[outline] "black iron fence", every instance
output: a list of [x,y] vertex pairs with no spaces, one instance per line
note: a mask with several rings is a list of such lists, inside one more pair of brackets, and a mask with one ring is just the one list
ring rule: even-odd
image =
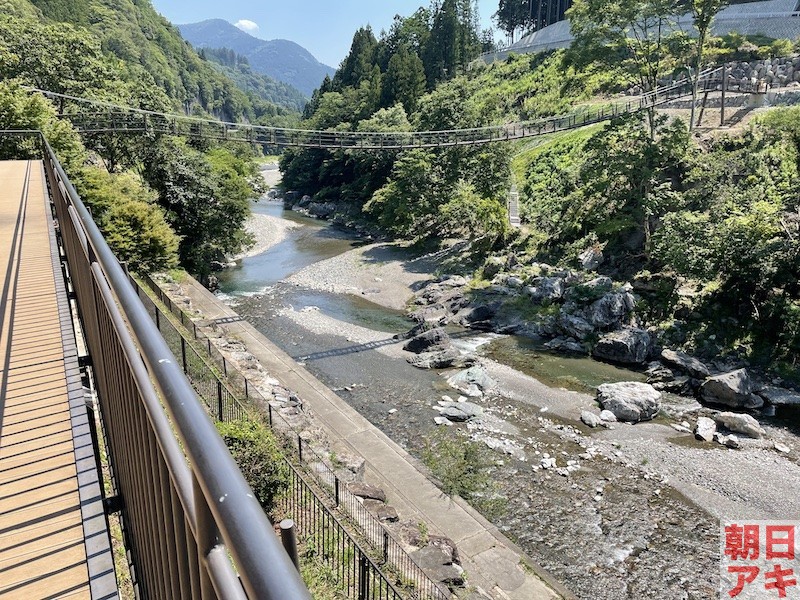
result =
[[[405,550],[403,544],[392,535],[378,518],[364,506],[363,502],[347,489],[347,482],[340,477],[335,467],[335,459],[330,456],[322,456],[260,391],[226,359],[214,341],[194,322],[181,305],[175,303],[151,277],[145,275],[141,279],[184,329],[183,335],[151,299],[132,277],[131,280],[166,340],[171,341],[176,355],[180,355],[184,364],[203,361],[194,348],[202,348],[214,363],[207,368],[189,371],[199,376],[195,387],[203,398],[212,415],[221,420],[232,414],[249,413],[266,422],[279,437],[285,447],[305,469],[302,476],[295,470],[296,476],[304,480],[313,477],[316,502],[337,510],[337,514],[358,531],[360,540],[368,551],[363,554],[374,558],[395,582],[403,597],[437,600],[445,600],[452,597],[447,587],[430,579]],[[292,511],[291,518],[299,521],[299,515]],[[306,531],[306,535],[317,535],[312,531]]]
[[199,402],[184,373],[131,286],[126,275],[70,183],[49,144],[37,133],[42,142],[45,172],[66,257],[68,281],[75,296],[92,362],[115,487],[123,515],[135,581],[141,598],[310,599],[310,595],[277,538],[270,523]]

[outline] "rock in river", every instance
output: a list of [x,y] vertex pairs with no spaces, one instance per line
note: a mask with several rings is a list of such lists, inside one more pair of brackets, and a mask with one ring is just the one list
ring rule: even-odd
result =
[[605,335],[599,340],[593,351],[595,357],[613,362],[627,364],[641,364],[645,362],[649,354],[651,343],[650,336],[647,331],[635,328],[625,328]]
[[628,421],[637,422],[651,419],[659,412],[661,405],[661,393],[648,384],[636,382],[624,382],[603,384],[598,387],[598,400],[602,408],[611,411],[621,421]]
[[710,377],[705,380],[700,388],[700,395],[704,401],[715,404],[720,404],[737,408],[757,408],[763,406],[763,399],[753,393],[754,388],[752,380],[746,369],[738,369],[738,370]]
[[449,335],[441,328],[435,328],[421,333],[417,335],[404,345],[404,350],[418,354],[424,352],[430,352],[434,351],[445,350],[450,347],[451,343]]
[[580,417],[581,421],[588,426],[592,428],[595,428],[601,425],[601,420],[599,416],[589,411],[582,411]]
[[437,408],[440,412],[442,417],[454,422],[462,422],[474,419],[482,416],[484,411],[482,407],[476,404],[469,402],[448,402],[440,401]]
[[710,374],[709,369],[701,361],[682,352],[667,349],[663,349],[661,353],[660,357],[663,362],[680,370],[687,373],[693,377],[700,379],[707,378]]
[[448,378],[447,382],[451,386],[468,396],[475,397],[480,397],[487,391],[496,386],[496,382],[491,378],[481,366],[477,365],[465,370],[459,372]]
[[759,395],[772,405],[782,406],[787,405],[800,405],[800,393],[794,392],[790,390],[773,386],[768,386],[758,392]]

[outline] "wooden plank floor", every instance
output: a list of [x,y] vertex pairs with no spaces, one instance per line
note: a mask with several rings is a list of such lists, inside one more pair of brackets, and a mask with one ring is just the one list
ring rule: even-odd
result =
[[0,161],[0,598],[38,599],[43,598],[90,598],[90,590],[64,361],[64,356],[46,210],[42,167],[39,161]]

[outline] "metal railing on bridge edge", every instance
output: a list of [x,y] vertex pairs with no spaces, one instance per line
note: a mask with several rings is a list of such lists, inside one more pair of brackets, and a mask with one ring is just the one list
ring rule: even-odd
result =
[[[406,551],[402,545],[347,487],[332,467],[330,457],[322,457],[301,434],[239,370],[228,361],[212,338],[205,334],[192,317],[164,291],[150,275],[140,275],[139,278],[182,327],[184,332],[172,324],[159,306],[149,298],[137,279],[131,276],[131,281],[168,344],[172,345],[186,372],[213,417],[220,421],[249,416],[260,417],[284,441],[284,448],[292,452],[303,472],[288,461],[294,477],[302,482],[293,484],[296,492],[284,501],[284,507],[294,507],[289,516],[299,522],[302,533],[302,514],[297,511],[297,494],[315,496],[323,516],[316,522],[325,523],[330,519],[337,520],[334,510],[359,532],[361,541],[372,551],[367,553],[353,540],[358,552],[378,560],[382,569],[375,563],[371,581],[380,583],[384,571],[388,566],[393,574],[398,576],[398,589],[390,584],[397,597],[430,600],[447,600],[451,595],[446,587],[433,581]],[[214,363],[215,369],[208,369],[204,359],[194,347],[199,346]],[[385,598],[367,594],[364,598]],[[308,486],[309,477],[317,485]],[[316,533],[306,530],[306,536]],[[366,592],[371,593],[372,588],[367,587]],[[345,528],[344,535],[350,537]]]
[[119,496],[140,597],[154,598],[295,599],[310,599],[309,593],[260,506],[194,392],[130,284],[125,273],[84,206],[41,131],[16,134],[35,138],[40,145],[46,180],[58,222],[58,234],[66,257],[64,268],[76,300],[96,382],[116,490]]

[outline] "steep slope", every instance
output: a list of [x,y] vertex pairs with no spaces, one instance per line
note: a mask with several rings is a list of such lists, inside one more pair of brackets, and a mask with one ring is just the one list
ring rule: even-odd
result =
[[332,76],[335,70],[317,61],[315,57],[301,46],[288,40],[260,40],[240,30],[231,24],[221,19],[214,19],[192,24],[177,25],[186,40],[198,48],[229,48],[247,58],[253,70],[294,86],[307,96],[311,96],[312,92],[321,84],[326,75]]
[[[161,88],[170,100],[171,110],[179,109],[189,113],[209,114],[229,120],[257,120],[264,116],[282,115],[296,109],[289,103],[290,109],[268,104],[269,99],[240,91],[233,82],[206,60],[202,59],[190,44],[182,39],[176,27],[156,12],[149,1],[123,0],[31,0],[48,21],[66,23],[85,28],[99,41],[103,52],[121,60],[117,65],[125,81],[140,82],[144,88]],[[129,99],[147,108],[164,108],[143,93]]]
[[238,88],[257,97],[300,113],[306,105],[308,98],[294,86],[257,72],[253,70],[246,58],[227,48],[214,49],[210,48],[203,48],[199,50],[200,56],[212,62],[217,69],[233,81]]

